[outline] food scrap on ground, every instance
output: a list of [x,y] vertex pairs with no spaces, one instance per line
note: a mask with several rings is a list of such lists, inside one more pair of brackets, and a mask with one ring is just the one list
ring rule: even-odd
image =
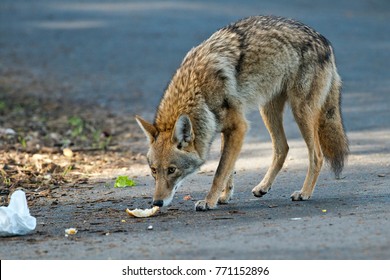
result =
[[156,214],[159,209],[159,207],[157,206],[152,207],[154,208],[146,209],[137,209],[139,208],[132,210],[126,209],[126,212],[131,216],[139,218],[144,218],[154,216],[152,215]]
[[79,231],[75,228],[67,228],[69,229],[65,229],[65,236],[72,235],[74,235]]

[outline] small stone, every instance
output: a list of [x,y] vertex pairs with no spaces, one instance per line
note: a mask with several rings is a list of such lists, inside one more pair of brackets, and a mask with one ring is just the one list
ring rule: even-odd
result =
[[295,218],[291,218],[290,220],[294,221],[301,220],[303,218],[297,217]]

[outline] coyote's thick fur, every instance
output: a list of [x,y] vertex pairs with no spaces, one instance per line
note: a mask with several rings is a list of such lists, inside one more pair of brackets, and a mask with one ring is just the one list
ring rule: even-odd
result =
[[252,191],[255,196],[260,197],[268,192],[276,176],[282,167],[289,149],[282,124],[284,108],[286,101],[290,104],[293,114],[308,148],[309,166],[302,190],[292,193],[291,200],[307,200],[311,196],[323,163],[323,157],[328,160],[337,178],[344,167],[344,160],[348,152],[348,141],[344,131],[340,107],[340,93],[341,81],[336,69],[334,54],[329,41],[311,28],[297,21],[273,16],[256,16],[241,20],[219,30],[208,39],[187,54],[166,90],[157,110],[153,125],[137,116],[136,119],[150,141],[150,148],[147,156],[151,171],[156,181],[153,205],[165,206],[170,203],[175,192],[185,177],[197,170],[205,161],[212,142],[218,132],[222,133],[222,151],[220,161],[210,190],[205,199],[196,203],[196,210],[208,210],[216,207],[217,203],[228,203],[233,191],[233,171],[236,160],[240,152],[248,125],[244,114],[251,109],[260,107],[260,113],[271,136],[273,145],[273,157],[271,165],[263,179]]

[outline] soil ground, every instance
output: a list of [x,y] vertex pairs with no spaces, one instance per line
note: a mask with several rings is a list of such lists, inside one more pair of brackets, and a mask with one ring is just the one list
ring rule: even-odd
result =
[[[141,1],[4,1],[0,6],[0,205],[6,206],[13,191],[20,188],[26,191],[31,214],[37,218],[37,228],[31,235],[0,238],[0,259],[390,259],[390,94],[390,75],[388,69],[390,58],[390,4],[386,1],[327,1],[323,3],[308,1],[222,1],[156,1],[149,3]],[[209,160],[199,173],[190,177],[177,194],[171,206],[160,211],[155,217],[134,220],[125,213],[126,208],[150,207],[154,184],[146,163],[147,142],[142,132],[135,124],[134,115],[139,114],[150,121],[163,90],[186,52],[219,28],[234,20],[254,14],[274,14],[296,18],[312,26],[329,38],[335,48],[339,70],[343,80],[343,114],[352,152],[341,180],[335,180],[327,168],[323,169],[312,199],[305,202],[291,202],[289,195],[301,187],[307,169],[307,152],[290,112],[286,111],[285,126],[290,148],[289,156],[270,193],[260,199],[253,197],[250,190],[258,183],[267,170],[272,155],[270,140],[257,112],[250,113],[251,128],[236,168],[236,193],[231,203],[212,211],[201,213],[194,211],[194,203],[205,196],[210,186],[219,157],[219,138],[213,145]],[[123,174],[136,181],[136,187],[114,188],[115,179]],[[64,230],[71,227],[79,229],[76,235],[65,236]]]

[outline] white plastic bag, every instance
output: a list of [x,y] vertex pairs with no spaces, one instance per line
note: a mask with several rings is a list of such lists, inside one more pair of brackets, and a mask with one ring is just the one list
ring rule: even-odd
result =
[[36,226],[36,218],[30,215],[25,194],[22,190],[16,190],[11,196],[10,202],[8,207],[4,206],[0,207],[0,236],[4,236],[23,235],[27,234],[34,230]]

